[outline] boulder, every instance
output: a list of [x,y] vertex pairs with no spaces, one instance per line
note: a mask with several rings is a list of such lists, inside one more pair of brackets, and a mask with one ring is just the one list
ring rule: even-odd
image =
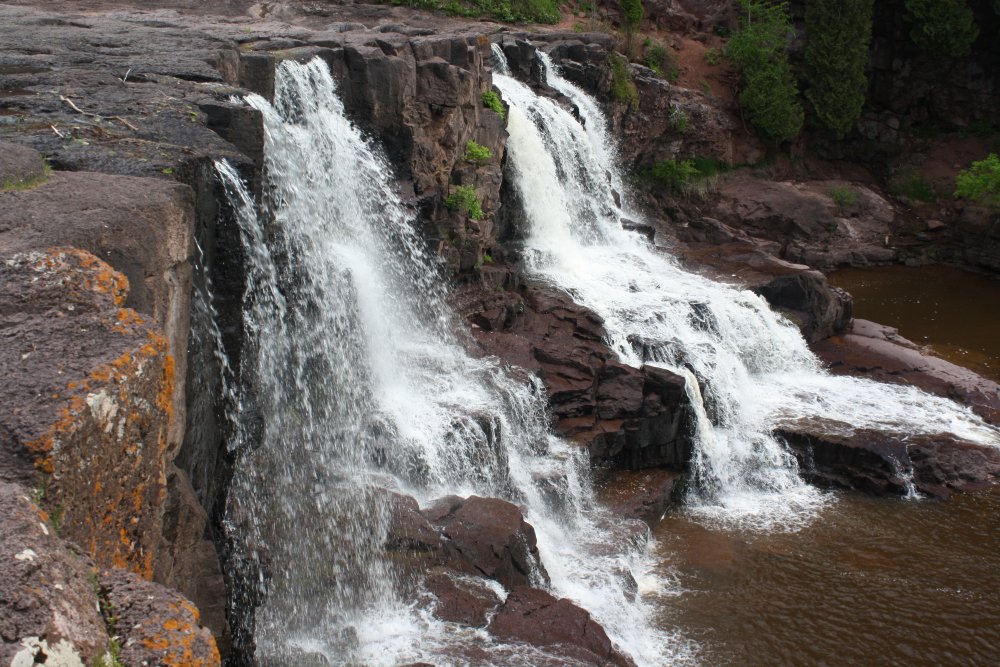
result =
[[28,147],[0,140],[0,190],[10,190],[27,188],[45,181],[47,175],[44,161],[38,152]]
[[599,499],[614,515],[628,519],[639,519],[651,526],[658,524],[668,509],[672,506],[684,476],[682,472],[666,469],[646,469],[637,471],[611,470],[601,473],[595,482],[595,490]]
[[561,654],[587,664],[625,667],[635,664],[615,648],[602,627],[587,612],[568,600],[556,598],[547,592],[533,588],[519,587],[512,591],[491,621],[487,629],[496,638],[505,641],[517,641],[557,650]]
[[450,554],[449,565],[461,571],[495,580],[509,590],[517,586],[543,585],[548,583],[548,575],[539,559],[534,529],[525,521],[519,509],[511,503],[499,499],[471,496],[465,499],[449,496],[439,500],[423,511],[427,519],[440,530]]
[[497,592],[481,579],[444,572],[434,572],[426,577],[424,581],[425,590],[434,596],[433,614],[439,619],[472,627],[486,627],[491,613],[503,602]]

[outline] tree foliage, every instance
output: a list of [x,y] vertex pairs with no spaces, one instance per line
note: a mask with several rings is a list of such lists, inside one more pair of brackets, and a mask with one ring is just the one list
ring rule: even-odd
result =
[[727,44],[725,54],[741,71],[744,80],[739,102],[749,119],[764,136],[777,143],[792,139],[800,132],[805,114],[798,99],[798,89],[788,58],[787,50],[793,35],[786,1],[774,3],[764,0],[739,0],[742,8],[741,29]]
[[972,12],[965,0],[904,0],[911,26],[910,35],[915,44],[931,54],[961,57],[968,55],[972,45],[980,33]]
[[804,58],[806,87],[804,94],[817,120],[841,139],[846,134],[860,115],[864,103],[867,84],[865,71],[868,59],[868,48],[871,40],[874,0],[811,0],[805,7],[806,38]]
[[992,153],[984,160],[973,162],[969,168],[960,172],[956,179],[956,189],[955,196],[974,200],[992,207],[1000,207],[1000,158],[996,153]]

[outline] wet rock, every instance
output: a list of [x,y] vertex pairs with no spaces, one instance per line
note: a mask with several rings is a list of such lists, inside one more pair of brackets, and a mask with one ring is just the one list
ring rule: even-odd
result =
[[425,579],[425,589],[435,597],[433,612],[436,617],[442,620],[474,627],[486,627],[490,613],[503,602],[496,591],[477,578],[439,572],[434,572]]
[[507,641],[519,641],[542,647],[556,647],[564,655],[588,664],[625,666],[634,664],[628,658],[616,650],[602,627],[587,612],[566,599],[558,599],[546,592],[538,589],[521,587],[512,591],[488,626],[488,631],[499,639]]
[[842,424],[833,424],[817,420],[809,421],[779,428],[776,433],[790,445],[800,462],[804,475],[813,482],[833,486],[859,489],[870,493],[905,495],[911,482],[916,490],[933,497],[947,497],[953,491],[969,492],[981,490],[1000,482],[1000,449],[964,441],[950,434],[923,436],[902,436],[870,429],[852,429]]
[[219,653],[211,632],[200,626],[199,612],[195,606],[178,594],[154,583],[142,580],[132,573],[120,570],[106,570],[101,573],[100,586],[105,595],[108,613],[113,617],[114,630],[119,637],[121,662],[126,665],[159,665],[165,667],[216,667],[221,664]]
[[485,351],[536,373],[545,385],[552,414],[561,433],[588,447],[593,461],[628,468],[664,465],[683,467],[690,455],[687,402],[683,378],[665,370],[649,367],[638,369],[623,365],[603,341],[605,333],[599,316],[572,302],[568,295],[552,287],[532,284],[520,287],[517,292],[491,290],[469,284],[456,292],[454,304],[473,325],[477,340]]
[[0,665],[38,664],[82,665],[89,664],[106,650],[108,639],[104,621],[99,611],[92,563],[57,536],[49,516],[34,504],[26,487],[0,481],[0,620]]
[[439,529],[446,542],[446,548],[452,555],[449,559],[449,565],[478,576],[484,576],[498,582],[508,589],[520,586],[548,584],[548,575],[540,561],[533,527],[525,521],[519,509],[511,503],[499,499],[474,496],[464,499],[450,496],[437,501],[423,512],[429,521]]
[[912,385],[934,394],[955,400],[968,406],[990,424],[1000,424],[1000,384],[947,361],[923,352],[913,343],[901,337],[895,329],[864,320],[854,320],[851,332],[816,344],[812,348],[834,373],[856,375],[886,382]]
[[684,474],[673,470],[657,469],[634,471],[607,471],[600,474],[595,484],[598,499],[617,516],[632,519],[639,519],[652,526],[656,525],[673,503]]

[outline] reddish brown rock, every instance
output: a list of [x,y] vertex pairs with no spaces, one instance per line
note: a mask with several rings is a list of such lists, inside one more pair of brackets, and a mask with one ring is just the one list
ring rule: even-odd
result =
[[683,467],[690,456],[687,401],[683,378],[666,370],[651,367],[635,368],[621,364],[603,341],[605,334],[600,317],[575,303],[564,293],[549,286],[527,285],[516,291],[500,290],[481,284],[463,286],[455,296],[455,304],[472,325],[478,342],[486,352],[538,374],[545,386],[551,411],[562,434],[588,447],[593,462],[631,468],[665,465]]
[[465,499],[449,496],[436,502],[423,512],[429,521],[440,529],[446,541],[446,548],[455,556],[449,557],[449,565],[476,575],[493,579],[509,589],[519,586],[547,584],[548,576],[539,559],[534,528],[524,520],[520,510],[511,503],[499,499],[474,496]]
[[968,406],[990,424],[1000,424],[1000,385],[969,370],[923,352],[913,343],[899,336],[895,329],[864,320],[854,320],[851,332],[816,344],[813,349],[834,373],[862,376],[881,381],[916,386],[928,392],[955,400]]
[[677,471],[664,469],[649,469],[636,471],[606,471],[597,478],[595,486],[598,497],[609,510],[617,516],[632,519],[639,519],[650,525],[656,525],[673,503],[675,494],[685,474]]
[[472,577],[465,577],[444,572],[434,572],[425,578],[425,589],[435,597],[433,612],[436,617],[444,620],[474,627],[485,627],[490,613],[502,603],[498,594],[482,581]]
[[567,599],[558,599],[539,589],[521,587],[513,590],[488,626],[489,632],[499,639],[507,641],[519,641],[538,646],[556,648],[562,654],[588,664],[628,666],[634,663],[615,649],[603,628],[590,617],[589,613]]
[[126,665],[158,665],[162,667],[217,667],[220,663],[220,656],[211,632],[200,626],[199,612],[193,604],[178,594],[152,582],[145,581],[124,570],[107,570],[101,573],[100,585],[105,598],[106,614],[119,640],[121,662]]
[[0,390],[5,441],[0,451],[7,474],[28,482],[27,460],[44,479],[47,507],[60,512],[65,536],[82,546],[102,566],[128,567],[148,578],[153,575],[153,559],[160,537],[162,505],[165,493],[165,456],[174,385],[174,365],[164,336],[132,309],[122,308],[128,288],[126,278],[90,254],[76,249],[8,256],[0,269],[0,311],[4,318],[0,364],[8,381]]
[[34,504],[26,488],[0,480],[0,664],[11,665],[16,656],[32,665],[35,658],[47,654],[53,663],[71,665],[73,658],[87,664],[105,652],[109,641],[104,622],[99,610],[92,563],[59,538],[49,517]]

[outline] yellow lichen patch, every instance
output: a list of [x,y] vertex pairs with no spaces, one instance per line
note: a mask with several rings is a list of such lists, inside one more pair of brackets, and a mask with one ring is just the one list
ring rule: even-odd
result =
[[120,308],[116,316],[117,323],[111,330],[120,333],[130,333],[134,327],[141,325],[145,323],[144,319],[134,310],[130,308]]
[[86,288],[112,295],[115,305],[122,305],[127,295],[129,287],[127,278],[109,265],[88,252],[77,249],[60,250],[54,250],[49,253],[59,253],[76,258],[78,266],[89,270],[89,275],[83,280]]

